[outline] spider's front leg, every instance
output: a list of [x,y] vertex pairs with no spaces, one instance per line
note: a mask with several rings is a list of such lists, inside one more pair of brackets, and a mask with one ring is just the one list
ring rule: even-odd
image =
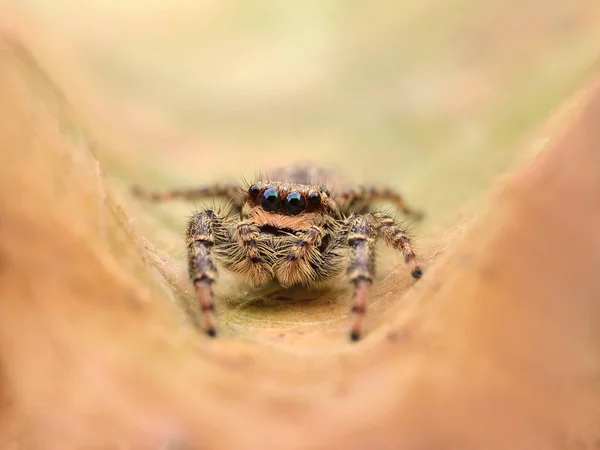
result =
[[194,285],[199,305],[202,311],[205,331],[209,336],[216,337],[216,326],[212,286],[218,276],[215,260],[215,252],[220,261],[229,269],[247,276],[250,282],[255,285],[260,285],[272,279],[273,273],[269,262],[264,257],[271,250],[260,244],[258,227],[253,222],[243,221],[233,227],[231,222],[211,210],[207,210],[197,214],[190,219],[187,230],[187,241],[189,272],[190,278]]
[[191,218],[188,224],[186,237],[187,243],[189,276],[195,288],[196,295],[202,312],[204,323],[204,328],[207,334],[212,337],[216,336],[216,323],[214,313],[214,307],[212,286],[218,275],[212,251],[215,244],[215,227],[222,227],[222,220],[213,210],[207,210],[197,214]]
[[365,215],[351,215],[348,220],[348,235],[347,244],[350,249],[350,263],[347,270],[350,280],[354,285],[354,290],[350,339],[354,341],[360,340],[364,314],[365,314],[369,290],[374,272],[374,251],[377,235],[381,235],[388,244],[403,252],[405,260],[411,271],[411,275],[415,278],[421,278],[422,270],[416,261],[416,257],[409,238],[400,225],[391,217],[381,213],[369,213]]
[[375,267],[375,253],[374,249],[376,241],[376,230],[374,229],[367,216],[355,214],[348,218],[348,231],[347,244],[350,249],[349,260],[347,271],[350,280],[354,286],[353,303],[351,315],[350,338],[353,341],[359,341],[363,325],[363,318],[365,314],[370,285],[371,285]]

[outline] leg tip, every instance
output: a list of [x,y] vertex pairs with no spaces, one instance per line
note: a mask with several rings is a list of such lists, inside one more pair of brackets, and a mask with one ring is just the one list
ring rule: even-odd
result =
[[422,269],[420,267],[416,267],[416,268],[412,270],[411,275],[413,278],[418,279],[422,277],[423,273]]
[[213,338],[216,337],[216,329],[212,328],[210,328],[206,330],[206,333],[208,336]]
[[360,340],[360,333],[357,331],[354,330],[350,332],[350,339],[352,342],[356,342]]

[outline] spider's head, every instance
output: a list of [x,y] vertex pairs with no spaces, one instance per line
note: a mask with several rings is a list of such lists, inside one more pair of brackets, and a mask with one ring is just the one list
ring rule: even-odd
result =
[[249,187],[247,192],[246,211],[256,222],[262,225],[269,225],[279,228],[298,228],[309,225],[322,217],[334,213],[337,209],[335,203],[331,200],[329,192],[325,187],[309,185],[289,184],[278,182],[257,182]]

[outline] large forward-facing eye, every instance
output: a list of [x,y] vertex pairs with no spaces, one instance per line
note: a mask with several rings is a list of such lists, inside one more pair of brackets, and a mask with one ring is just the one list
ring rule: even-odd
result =
[[284,208],[286,212],[292,215],[296,215],[300,213],[305,210],[306,206],[306,202],[302,194],[296,191],[293,191],[286,196],[284,203]]
[[270,212],[274,211],[278,209],[280,204],[280,199],[279,194],[277,190],[273,188],[268,188],[262,193],[261,198],[261,205],[264,210]]

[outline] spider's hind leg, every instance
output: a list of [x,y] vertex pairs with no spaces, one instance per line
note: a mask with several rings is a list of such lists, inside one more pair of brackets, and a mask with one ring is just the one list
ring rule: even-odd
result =
[[397,207],[407,216],[417,221],[421,220],[424,216],[423,212],[409,206],[402,195],[398,192],[390,188],[372,185],[360,185],[355,188],[344,191],[339,196],[340,200],[347,205],[351,209],[359,209],[377,201],[385,201],[393,203]]
[[243,202],[243,198],[240,194],[239,188],[236,184],[232,183],[221,184],[217,184],[195,187],[168,190],[166,191],[151,191],[137,185],[132,187],[133,194],[139,198],[150,201],[158,202],[178,199],[189,200],[198,200],[203,198],[216,197],[223,197],[227,199],[231,199],[235,208],[240,210]]

